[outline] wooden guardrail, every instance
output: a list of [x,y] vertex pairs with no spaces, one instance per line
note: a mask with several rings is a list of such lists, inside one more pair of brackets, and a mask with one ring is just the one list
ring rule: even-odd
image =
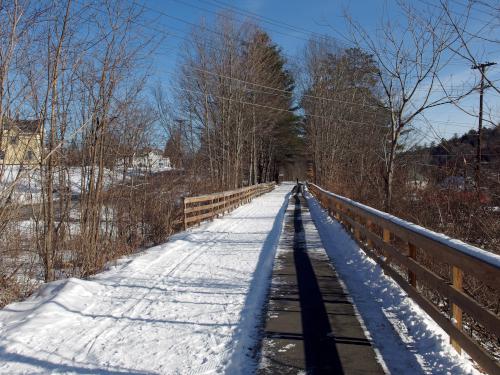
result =
[[190,226],[199,223],[204,220],[210,219],[228,212],[242,204],[250,202],[253,198],[270,191],[275,187],[275,182],[264,183],[229,191],[220,192],[204,195],[183,198],[183,226],[185,230]]
[[[452,345],[460,354],[462,347],[488,374],[500,374],[500,364],[470,336],[462,330],[462,311],[467,314],[500,340],[500,318],[476,301],[473,297],[465,293],[462,286],[463,274],[470,275],[500,292],[500,256],[432,231],[325,190],[314,184],[308,183],[309,190],[327,211],[341,222],[354,237],[366,253],[382,267],[385,273],[393,278],[423,310],[427,312],[449,335]],[[417,260],[417,248],[421,249],[432,258],[450,265],[450,282],[435,273]],[[427,298],[418,290],[417,283],[432,289],[447,299],[451,305],[451,313],[449,317],[444,314]],[[395,263],[407,271],[407,277],[402,276],[390,263]]]

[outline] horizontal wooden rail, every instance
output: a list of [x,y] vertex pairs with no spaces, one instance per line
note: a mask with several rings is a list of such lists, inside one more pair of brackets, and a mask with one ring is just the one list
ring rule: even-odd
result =
[[228,212],[242,204],[250,202],[253,198],[267,192],[271,191],[274,187],[276,183],[264,183],[250,186],[234,190],[215,193],[191,197],[183,197],[183,224],[185,230],[190,226],[207,219],[210,219]]
[[[383,268],[385,273],[393,278],[421,308],[425,311],[449,334],[452,344],[459,353],[462,348],[489,374],[500,374],[500,364],[471,337],[462,330],[462,310],[485,328],[488,332],[500,339],[500,321],[499,317],[476,301],[473,297],[464,292],[462,286],[463,274],[471,275],[500,292],[500,256],[429,230],[386,213],[325,190],[314,184],[308,183],[308,189],[328,212],[348,228],[368,256],[372,258]],[[417,260],[417,248],[422,249],[427,255],[450,265],[451,273],[450,277],[451,283],[439,276]],[[428,299],[419,291],[417,285],[421,283],[432,289],[448,300],[451,305],[451,316],[447,317]],[[404,267],[408,271],[407,279],[398,273],[391,263]],[[391,236],[396,236],[400,241],[391,240]],[[379,255],[374,249],[381,251],[383,256]],[[402,249],[401,243],[406,244]]]

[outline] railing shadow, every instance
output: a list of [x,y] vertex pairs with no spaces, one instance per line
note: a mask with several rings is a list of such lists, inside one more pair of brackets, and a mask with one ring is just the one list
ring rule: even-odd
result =
[[[86,367],[77,363],[70,364],[56,363],[50,361],[28,356],[23,354],[7,352],[4,347],[0,347],[0,356],[4,362],[11,362],[20,363],[32,366],[35,366],[44,371],[60,373],[66,372],[75,374],[118,375],[141,375],[152,374],[151,372],[137,371],[138,370],[116,367],[107,368],[97,367]],[[29,374],[33,372],[25,372]],[[38,373],[39,369],[35,372]]]

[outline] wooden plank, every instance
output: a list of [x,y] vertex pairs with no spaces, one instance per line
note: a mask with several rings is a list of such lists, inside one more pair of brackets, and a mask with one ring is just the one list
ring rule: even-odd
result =
[[186,212],[186,197],[184,197],[182,198],[183,212],[183,229],[185,230],[187,229]]
[[224,202],[222,201],[218,202],[204,205],[195,206],[191,207],[187,207],[185,211],[186,214],[189,213],[197,212],[209,209],[217,208],[224,205]]
[[[391,243],[391,233],[389,229],[385,228],[383,228],[383,242],[389,244]],[[387,259],[388,264],[391,260],[391,258],[389,253],[385,253],[385,255],[387,258]]]
[[352,219],[358,224],[360,224],[358,227],[358,225],[354,226],[354,235],[355,239],[359,242],[361,242],[360,231],[360,227],[361,225],[359,222],[360,217],[358,215],[356,218],[356,216]]
[[339,222],[340,220],[340,213],[341,209],[340,208],[340,204],[336,203],[335,206],[335,217]]
[[391,233],[389,229],[385,228],[383,230],[383,241],[386,243],[390,243],[391,241]]
[[186,197],[186,202],[187,204],[191,203],[195,203],[208,201],[215,198],[219,198],[223,196],[222,193],[211,193],[213,194],[209,194],[191,197]]
[[198,222],[204,219],[213,217],[214,216],[214,212],[209,212],[207,213],[191,217],[186,218],[186,223],[194,222]]
[[248,190],[248,187],[244,187],[246,188],[243,188],[227,191],[208,194],[191,197],[186,197],[186,203],[196,203],[200,202],[209,201],[212,199],[221,198],[225,195],[226,196],[236,195],[241,193],[244,191]]
[[[408,243],[408,257],[412,258],[412,259],[416,260],[417,250],[416,246],[411,243]],[[417,286],[417,280],[416,275],[413,271],[409,270],[408,271],[408,277],[410,284],[411,285],[416,288]]]
[[[461,291],[463,290],[463,274],[461,270],[453,265],[452,270],[452,278],[453,286],[456,290]],[[452,302],[452,319],[453,323],[458,329],[462,330],[462,311],[458,305]],[[452,339],[451,342],[452,345],[458,353],[461,353],[461,348],[458,342]]]
[[[372,223],[373,222],[369,219],[367,219],[366,222],[366,230],[369,232],[371,232],[373,228]],[[372,249],[373,247],[373,243],[371,239],[372,238],[367,237],[367,245],[369,249]]]

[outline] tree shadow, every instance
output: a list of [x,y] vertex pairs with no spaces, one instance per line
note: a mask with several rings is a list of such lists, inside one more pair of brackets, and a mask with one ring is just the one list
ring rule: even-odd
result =
[[[74,364],[55,363],[50,361],[32,357],[23,354],[7,352],[4,347],[0,347],[0,358],[5,362],[12,362],[35,366],[48,372],[51,371],[56,371],[57,373],[66,372],[80,374],[112,375],[121,375],[125,374],[132,375],[139,375],[152,374],[154,373],[119,367],[103,368],[99,367],[97,368],[85,367],[80,364],[73,362]],[[35,371],[39,372],[40,370]]]

